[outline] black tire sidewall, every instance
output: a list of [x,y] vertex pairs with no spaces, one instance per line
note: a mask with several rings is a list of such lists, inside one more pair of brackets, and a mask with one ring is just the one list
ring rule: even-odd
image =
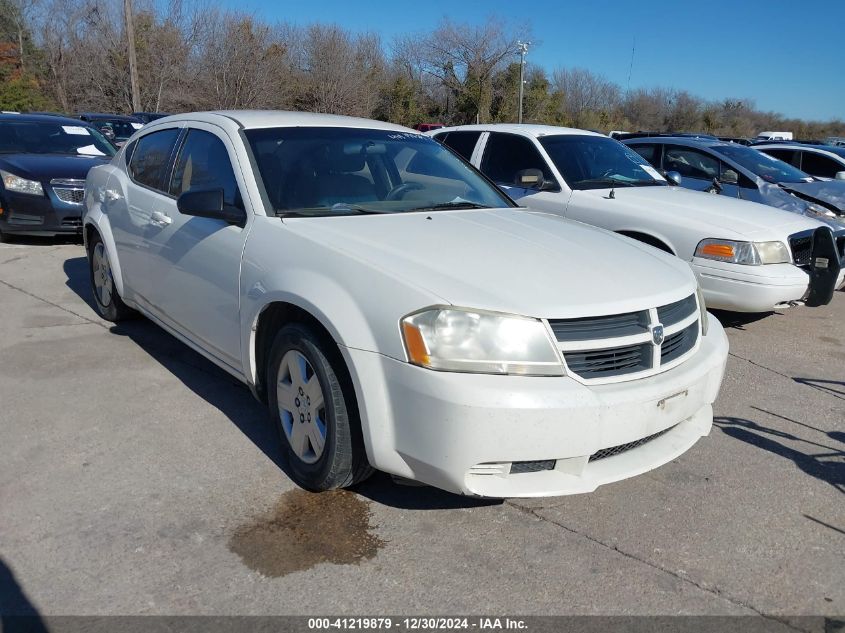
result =
[[[104,306],[101,302],[97,294],[94,282],[93,259],[94,250],[98,244],[103,243],[101,237],[95,232],[88,251],[89,273],[89,278],[93,297],[98,313],[105,319],[109,321],[116,322],[126,318],[130,310],[122,301],[118,293],[114,280],[112,280],[112,291],[111,300],[108,306]],[[108,265],[112,266],[110,260]],[[108,254],[106,250],[106,258]]]
[[[278,333],[271,349],[267,371],[267,394],[271,417],[279,435],[281,444],[287,458],[287,464],[295,481],[304,488],[315,492],[345,486],[351,478],[352,460],[352,440],[350,426],[350,413],[344,392],[341,374],[336,370],[327,344],[308,327],[297,324],[292,324],[283,327]],[[305,463],[293,452],[283,428],[277,400],[276,382],[280,365],[285,354],[292,350],[300,352],[311,365],[320,382],[326,409],[326,438],[323,451],[319,459],[313,464]]]

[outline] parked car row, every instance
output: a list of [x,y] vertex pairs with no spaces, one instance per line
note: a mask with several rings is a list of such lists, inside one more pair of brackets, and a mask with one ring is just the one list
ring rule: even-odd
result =
[[[690,262],[710,307],[746,312],[761,312],[789,306],[806,299],[815,304],[829,302],[835,288],[844,283],[840,260],[845,259],[845,225],[826,207],[817,209],[775,185],[782,176],[776,168],[758,176],[747,169],[761,159],[772,164],[781,162],[743,146],[689,137],[635,137],[627,141],[631,148],[597,133],[574,129],[529,125],[474,125],[440,129],[431,134],[479,169],[521,205],[599,226],[641,241]],[[733,198],[752,198],[735,193],[731,198],[725,188],[730,185],[789,197],[789,207],[784,201],[779,205],[814,217],[806,217]],[[695,189],[718,186],[725,196],[702,196],[671,185],[682,182]],[[803,175],[791,186],[818,196],[821,183],[805,183]],[[815,257],[826,257],[830,264],[823,273],[814,268]],[[707,152],[724,152],[719,160]],[[673,184],[663,177],[672,171]],[[680,168],[688,178],[677,176]]]
[[741,199],[678,188],[684,179],[615,140],[594,132],[534,125],[465,126],[419,131],[365,119],[282,112],[230,112],[175,115],[144,124],[116,151],[95,126],[52,116],[0,118],[0,150],[4,159],[0,231],[14,230],[27,214],[49,216],[45,201],[64,184],[30,167],[52,151],[69,165],[91,160],[78,210],[96,307],[102,317],[115,322],[141,313],[250,387],[268,407],[295,480],[306,489],[321,490],[352,485],[376,469],[464,494],[498,497],[573,494],[650,470],[682,454],[709,432],[727,357],[727,337],[706,306],[750,312],[828,303],[842,280],[845,228],[836,218],[807,209],[787,211]]

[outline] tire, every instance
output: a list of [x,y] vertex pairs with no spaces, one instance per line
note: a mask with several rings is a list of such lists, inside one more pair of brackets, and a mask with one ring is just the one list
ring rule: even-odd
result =
[[303,324],[291,324],[280,328],[271,347],[267,369],[267,390],[270,415],[278,431],[291,476],[299,486],[315,492],[348,487],[365,479],[373,472],[367,461],[362,439],[357,403],[346,367],[334,343]]
[[107,251],[100,236],[94,232],[88,254],[90,279],[95,305],[100,316],[106,320],[113,322],[118,322],[132,318],[136,315],[135,311],[125,305],[118,293],[113,278]]

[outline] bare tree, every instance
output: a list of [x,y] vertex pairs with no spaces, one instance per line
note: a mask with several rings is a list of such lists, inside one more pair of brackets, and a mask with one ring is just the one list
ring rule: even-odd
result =
[[492,98],[492,79],[495,72],[502,69],[515,54],[517,39],[528,36],[526,29],[517,30],[494,18],[489,18],[485,23],[476,25],[460,24],[445,20],[429,35],[418,39],[416,44],[410,35],[401,46],[406,52],[413,51],[413,56],[407,56],[418,65],[418,70],[435,78],[453,95],[458,116],[470,120],[489,121]]
[[552,81],[554,88],[560,95],[562,112],[567,123],[579,127],[587,127],[595,125],[595,113],[609,113],[620,106],[621,92],[619,86],[601,76],[595,74],[585,68],[559,68],[553,72]]

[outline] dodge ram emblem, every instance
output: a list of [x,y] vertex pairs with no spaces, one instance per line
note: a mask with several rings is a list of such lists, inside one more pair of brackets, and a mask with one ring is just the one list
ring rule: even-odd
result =
[[652,334],[653,343],[658,346],[662,344],[664,340],[664,328],[662,324],[658,324],[653,326],[651,330]]

